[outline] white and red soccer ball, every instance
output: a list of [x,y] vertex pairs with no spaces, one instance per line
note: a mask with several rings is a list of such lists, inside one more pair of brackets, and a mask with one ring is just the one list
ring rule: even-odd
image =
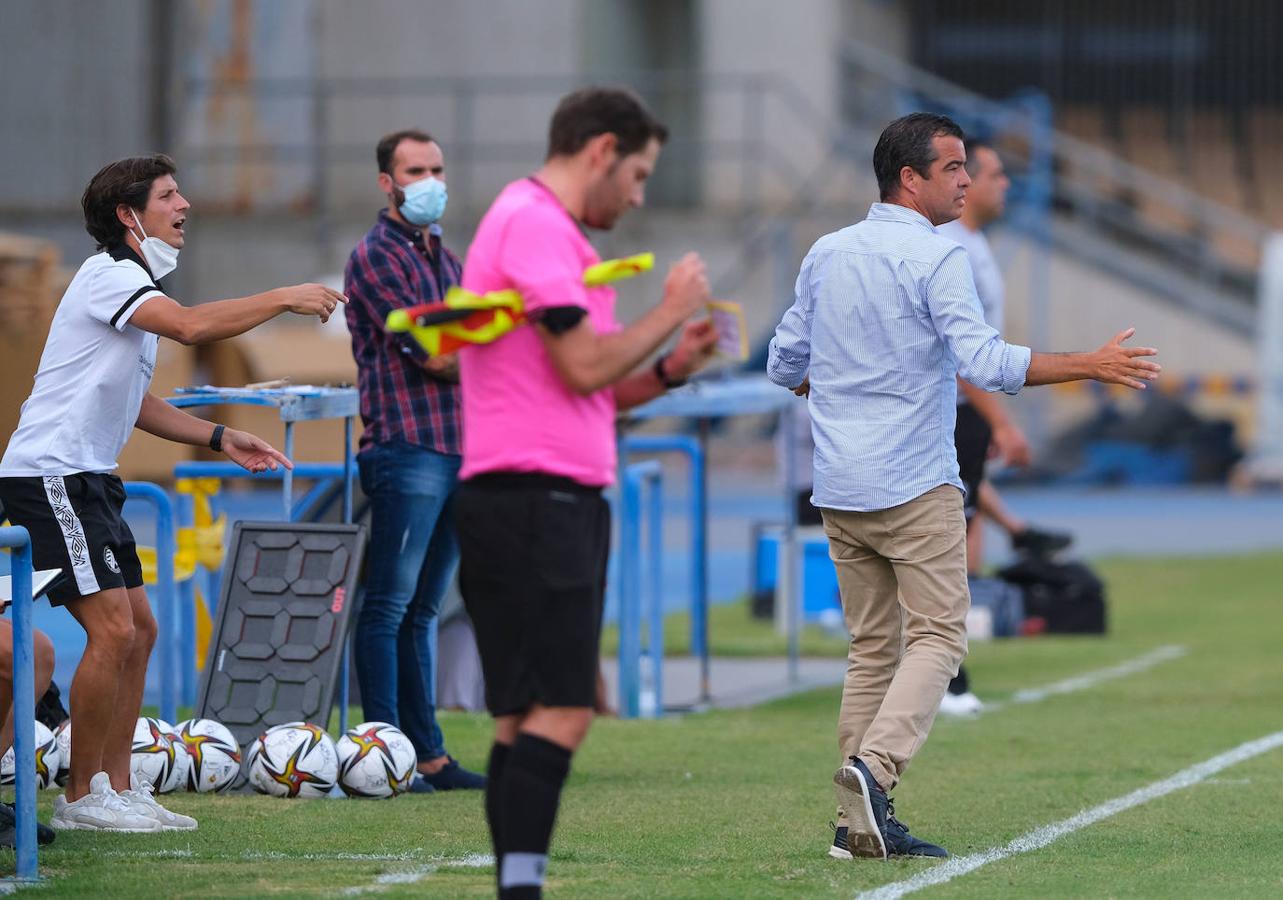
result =
[[337,742],[339,769],[339,783],[345,793],[352,797],[375,798],[390,798],[407,790],[415,773],[417,755],[408,738],[397,727],[381,722],[366,722],[349,729]]
[[334,740],[318,726],[306,723],[288,723],[272,727],[255,741],[248,755],[248,779],[255,790],[268,795],[290,798],[315,798],[327,796],[335,786],[340,772]]

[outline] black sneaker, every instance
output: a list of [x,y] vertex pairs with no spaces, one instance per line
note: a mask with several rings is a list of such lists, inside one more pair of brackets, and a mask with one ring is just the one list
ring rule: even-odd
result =
[[[947,857],[948,853],[943,848],[912,836],[905,825],[895,818],[893,804],[862,761],[852,757],[853,766],[841,768],[835,776],[839,800],[851,823],[848,833],[848,846],[852,855],[876,858],[891,856]],[[875,843],[872,828],[877,828]]]
[[1070,546],[1073,542],[1073,536],[1067,532],[1051,531],[1029,526],[1022,531],[1011,536],[1012,549],[1025,552],[1035,556],[1049,556]]
[[834,832],[834,839],[828,850],[828,855],[834,859],[849,860],[853,857],[847,845],[848,835],[848,826],[837,826],[830,821],[830,827]]
[[[13,848],[16,844],[16,817],[14,803],[0,803],[0,847]],[[37,821],[36,825],[37,839],[39,845],[47,845],[54,841],[56,833],[51,827]]]

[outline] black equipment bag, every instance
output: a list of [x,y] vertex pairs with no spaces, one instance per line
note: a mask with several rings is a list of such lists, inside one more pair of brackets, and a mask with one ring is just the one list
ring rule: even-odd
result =
[[1061,562],[1027,554],[998,573],[1001,578],[1020,587],[1024,592],[1025,616],[1044,618],[1049,633],[1103,634],[1106,630],[1106,610],[1104,584],[1095,572],[1083,562]]

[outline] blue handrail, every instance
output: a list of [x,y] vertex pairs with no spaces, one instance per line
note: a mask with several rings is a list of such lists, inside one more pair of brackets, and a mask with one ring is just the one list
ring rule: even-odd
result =
[[150,502],[156,508],[157,600],[157,619],[159,635],[154,652],[160,658],[160,716],[166,721],[172,723],[176,720],[180,684],[176,673],[177,664],[176,657],[182,642],[177,630],[176,611],[177,606],[174,561],[176,546],[174,507],[169,495],[156,484],[145,482],[126,482],[125,489],[127,498]]
[[662,716],[662,587],[661,583],[662,549],[662,467],[658,461],[651,460],[626,466],[623,471],[621,496],[619,653],[619,700],[621,718],[638,718],[641,714],[641,625],[643,620],[642,563],[642,493],[644,485],[649,485],[651,493],[649,513],[652,518],[648,549],[651,555],[649,603],[650,635],[647,648],[652,667],[653,715]]
[[677,452],[685,455],[689,463],[689,482],[691,561],[690,606],[691,613],[690,634],[691,653],[701,660],[701,680],[707,685],[709,660],[708,628],[707,525],[706,519],[705,456],[701,442],[693,435],[632,435],[623,439],[621,446],[623,453],[654,453]]
[[12,714],[14,725],[16,839],[16,881],[34,882],[39,879],[36,825],[34,653],[32,615],[32,556],[29,533],[21,526],[0,527],[0,546],[11,548],[11,572],[13,620],[13,697]]

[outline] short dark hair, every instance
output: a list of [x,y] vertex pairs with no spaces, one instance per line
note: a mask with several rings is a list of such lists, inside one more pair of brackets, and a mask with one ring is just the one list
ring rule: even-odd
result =
[[663,145],[668,137],[668,129],[650,111],[636,94],[626,88],[608,87],[590,87],[570,93],[561,99],[551,119],[547,158],[573,155],[581,150],[590,139],[609,132],[617,136],[617,153],[622,157],[641,151],[653,138]]
[[887,201],[900,186],[900,171],[907,165],[924,178],[928,177],[929,167],[937,157],[933,144],[933,138],[943,135],[965,139],[965,134],[959,125],[946,116],[922,112],[910,114],[891,122],[883,131],[876,145],[873,156],[874,171],[882,200]]
[[969,137],[964,140],[964,151],[966,156],[965,169],[968,175],[974,177],[979,169],[976,151],[980,149],[989,149],[996,154],[997,150],[988,140],[977,137]]
[[159,177],[176,174],[176,163],[167,155],[158,153],[150,155],[126,158],[107,164],[93,176],[82,196],[82,205],[86,230],[96,242],[98,251],[124,242],[125,229],[116,214],[117,206],[124,204],[135,210],[145,209],[153,183]]
[[403,141],[411,140],[423,143],[431,143],[435,140],[426,133],[417,129],[403,129],[386,135],[380,139],[376,147],[376,158],[379,172],[392,174],[392,165],[396,150]]

